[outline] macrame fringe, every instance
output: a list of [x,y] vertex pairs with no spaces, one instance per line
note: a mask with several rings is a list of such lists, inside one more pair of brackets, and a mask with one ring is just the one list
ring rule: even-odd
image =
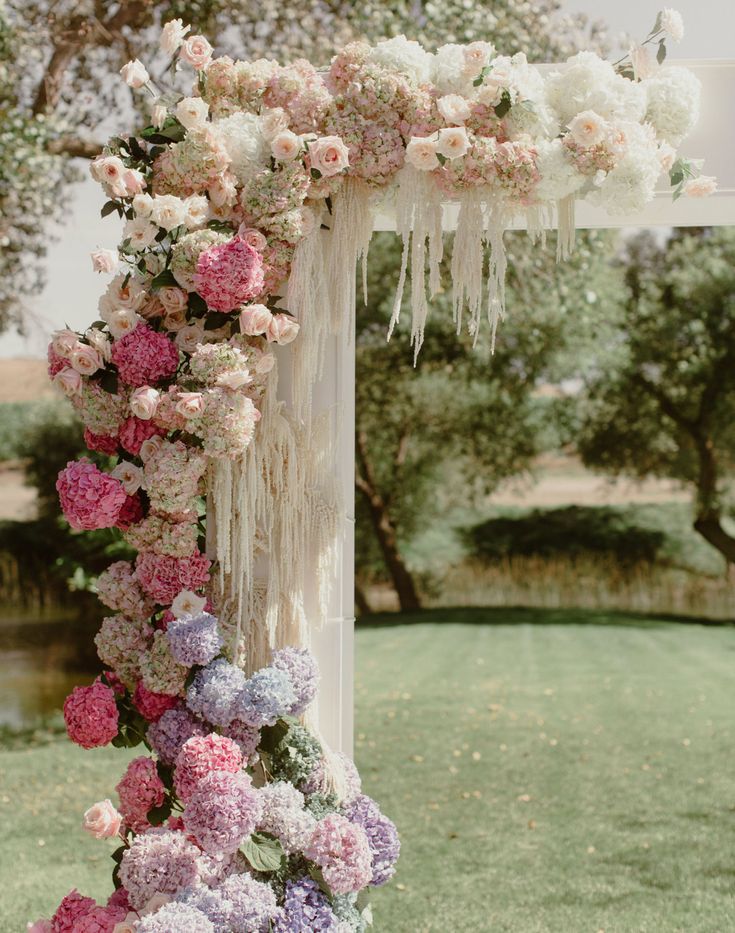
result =
[[557,224],[558,232],[556,261],[563,261],[570,257],[574,249],[576,235],[575,214],[575,197],[571,195],[557,202]]

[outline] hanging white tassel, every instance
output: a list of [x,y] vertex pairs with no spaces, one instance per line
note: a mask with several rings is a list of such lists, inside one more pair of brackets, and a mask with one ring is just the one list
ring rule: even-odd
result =
[[576,235],[575,216],[575,197],[571,195],[557,202],[558,233],[557,246],[557,261],[563,261],[570,257],[574,249]]

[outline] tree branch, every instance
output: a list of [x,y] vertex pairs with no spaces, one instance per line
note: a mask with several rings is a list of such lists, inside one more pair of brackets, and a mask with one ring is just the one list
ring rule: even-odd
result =
[[62,155],[87,159],[91,159],[98,155],[103,147],[102,143],[84,140],[75,137],[65,136],[49,142],[48,151],[54,155]]
[[696,424],[693,420],[686,417],[668,397],[665,393],[647,379],[640,372],[633,375],[633,381],[635,382],[657,401],[663,413],[673,420],[677,425],[689,433],[693,433],[696,429]]

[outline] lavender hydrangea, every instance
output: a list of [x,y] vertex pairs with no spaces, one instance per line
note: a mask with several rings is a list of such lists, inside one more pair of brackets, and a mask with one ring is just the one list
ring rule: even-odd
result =
[[280,916],[280,910],[277,904],[275,892],[268,884],[258,881],[249,874],[232,874],[220,885],[219,892],[233,906],[229,916],[229,929],[234,933],[266,933],[270,931],[272,922]]
[[246,837],[254,831],[262,811],[261,800],[248,775],[244,772],[234,773],[215,770],[202,779],[198,784],[187,804],[184,815],[185,827],[205,852],[213,855],[235,852]]
[[157,722],[151,724],[148,729],[147,738],[152,748],[164,764],[172,766],[183,744],[194,736],[203,736],[208,734],[209,730],[185,708],[175,708],[166,711]]
[[180,892],[175,899],[180,903],[185,904],[202,912],[214,926],[216,933],[227,930],[230,915],[234,906],[216,889],[212,889],[204,885],[198,885]]
[[365,830],[371,850],[373,876],[370,883],[374,886],[384,885],[395,873],[395,864],[398,860],[400,849],[400,842],[395,824],[381,812],[376,802],[366,795],[359,795],[344,808],[343,813],[350,821],[359,825]]
[[301,852],[308,843],[316,825],[316,819],[304,806],[304,795],[291,784],[284,782],[274,782],[263,787],[260,792],[263,809],[258,828],[277,837],[287,855]]
[[315,881],[307,877],[287,882],[282,916],[274,924],[274,933],[337,933],[339,921],[332,909],[328,900]]
[[190,933],[216,933],[216,928],[204,913],[192,906],[176,902],[172,902],[162,906],[154,913],[143,917],[136,926],[136,933]]
[[319,673],[317,664],[312,654],[306,649],[287,647],[274,652],[272,664],[275,668],[281,670],[288,675],[295,693],[295,701],[287,712],[291,715],[296,716],[301,715],[313,701],[317,693],[319,682]]
[[228,726],[236,716],[241,719],[238,699],[247,681],[243,672],[223,658],[218,658],[196,673],[194,680],[187,692],[187,704],[191,710],[215,725]]
[[166,633],[172,654],[177,662],[188,667],[196,665],[207,665],[220,653],[223,641],[219,633],[217,619],[209,613],[203,612],[195,616],[171,620],[168,625]]
[[191,886],[197,879],[197,859],[199,852],[195,845],[189,841],[184,833],[159,827],[135,836],[120,863],[120,880],[127,891],[131,906],[139,911],[155,893],[176,894],[180,889]]
[[258,745],[260,741],[260,733],[258,729],[248,725],[235,718],[227,727],[222,730],[222,734],[230,738],[238,744],[242,752],[244,760],[248,760],[252,763],[256,758]]
[[274,724],[281,717],[287,714],[296,701],[295,693],[288,674],[274,667],[266,667],[256,672],[247,680],[239,697],[237,718],[256,728]]

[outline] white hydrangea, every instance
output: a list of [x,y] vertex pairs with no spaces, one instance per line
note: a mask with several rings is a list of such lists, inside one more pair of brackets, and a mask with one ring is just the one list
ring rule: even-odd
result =
[[649,126],[632,123],[619,126],[619,135],[625,139],[621,147],[622,155],[615,167],[591,190],[586,199],[593,204],[601,206],[611,215],[624,215],[639,212],[653,198],[656,183],[661,171],[661,164],[659,150]]
[[[513,91],[512,95],[515,104],[509,113],[506,123],[510,136],[514,138],[526,134],[536,137],[545,136],[552,138],[559,134],[559,123],[553,110],[548,106],[546,98],[546,84],[543,77],[536,67],[529,64],[524,53],[518,53],[509,60],[510,85]],[[524,102],[530,102],[530,106],[524,106]]]
[[611,64],[591,52],[581,52],[568,60],[563,70],[553,72],[546,78],[546,101],[555,113],[561,125],[566,126],[578,113],[588,110],[593,110],[605,119],[613,121],[624,120],[639,121],[643,118],[646,108],[646,94],[642,85],[618,75]]
[[473,89],[472,81],[467,68],[467,62],[463,45],[447,44],[438,49],[433,57],[431,78],[441,95],[448,94],[459,94],[469,97]]
[[392,69],[412,79],[418,84],[428,83],[431,79],[432,65],[432,56],[417,42],[401,35],[396,37],[380,41],[371,51],[369,60],[388,69]]
[[587,180],[585,176],[577,170],[570,159],[568,151],[559,138],[549,141],[543,141],[538,144],[537,166],[540,174],[540,180],[536,189],[536,194],[542,201],[552,201],[561,199],[581,189]]
[[212,131],[231,159],[230,169],[240,184],[244,184],[253,173],[268,165],[270,154],[270,149],[261,128],[260,118],[256,115],[244,112],[238,112],[230,116],[212,122]]
[[263,804],[262,816],[258,825],[259,830],[270,833],[278,838],[287,854],[291,854],[301,851],[307,844],[316,825],[316,818],[304,808],[304,795],[288,782],[274,782],[262,788],[259,794]]
[[658,138],[677,147],[691,131],[699,117],[701,86],[699,79],[688,69],[674,66],[661,67],[654,77],[642,82],[647,97],[646,120],[654,127]]

